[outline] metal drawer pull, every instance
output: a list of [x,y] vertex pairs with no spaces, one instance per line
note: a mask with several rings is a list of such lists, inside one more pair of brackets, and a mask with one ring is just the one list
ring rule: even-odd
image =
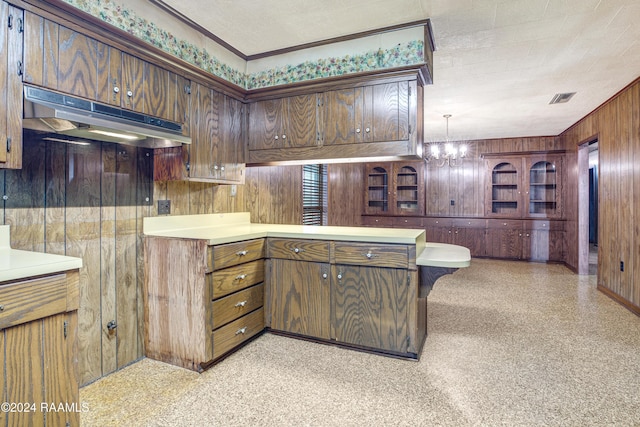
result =
[[377,256],[370,251],[363,255],[368,259],[372,259],[373,258]]
[[342,275],[340,272],[337,276],[338,279],[341,280],[343,276]]
[[323,279],[327,279],[328,276],[327,273],[323,273],[322,276]]
[[246,305],[247,301],[245,300],[246,301],[242,301],[235,304],[235,307],[244,307]]
[[241,274],[237,276],[236,275],[236,280],[242,280],[246,278],[246,274]]
[[5,309],[4,305],[0,304],[0,312],[4,311],[4,307]]
[[241,256],[247,255],[248,251],[247,250],[243,250],[238,252],[237,251],[236,255]]
[[299,253],[304,252],[304,249],[303,249],[296,247],[291,250],[295,253]]
[[235,335],[244,334],[245,334],[247,327],[244,327],[240,329],[235,332]]

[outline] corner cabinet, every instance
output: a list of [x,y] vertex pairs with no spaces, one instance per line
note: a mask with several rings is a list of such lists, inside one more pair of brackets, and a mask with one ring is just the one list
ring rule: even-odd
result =
[[409,72],[392,77],[348,80],[340,83],[314,86],[309,92],[286,96],[275,93],[268,99],[258,99],[249,103],[248,152],[247,163],[259,165],[277,162],[309,160],[328,161],[349,158],[393,157],[398,158],[419,158],[417,146],[422,137],[422,107],[423,91],[422,84],[415,72]]
[[561,218],[563,214],[562,207],[562,154],[553,154],[538,153],[515,156],[499,155],[484,155],[486,160],[487,178],[485,202],[487,217],[516,218]]
[[0,169],[20,169],[22,165],[22,122],[23,100],[22,92],[23,54],[23,11],[3,1],[0,4],[0,41],[2,45],[0,49],[0,59],[2,63],[0,70]]
[[388,162],[386,163],[368,163],[364,165],[367,182],[364,204],[365,208],[365,214],[374,215],[411,215],[416,216],[423,215],[425,210],[424,171],[424,162]]

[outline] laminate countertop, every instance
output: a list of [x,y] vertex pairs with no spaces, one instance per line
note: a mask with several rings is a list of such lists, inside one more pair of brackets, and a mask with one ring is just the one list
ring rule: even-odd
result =
[[468,266],[470,262],[470,251],[462,246],[427,243],[425,229],[382,228],[334,226],[315,226],[251,223],[249,213],[241,213],[214,214],[150,217],[144,218],[143,234],[147,235],[172,238],[203,239],[207,240],[209,245],[223,244],[252,239],[269,237],[292,238],[398,244],[416,244],[417,265],[458,268]]
[[12,249],[10,245],[10,225],[0,225],[0,282],[20,280],[25,278],[37,276],[57,273],[69,270],[78,269],[82,267],[82,259],[74,257],[21,250]]

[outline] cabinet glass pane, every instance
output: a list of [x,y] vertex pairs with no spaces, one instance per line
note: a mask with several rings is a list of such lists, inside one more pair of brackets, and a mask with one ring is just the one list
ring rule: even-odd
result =
[[536,163],[530,168],[529,175],[529,213],[535,215],[553,216],[557,208],[557,177],[556,168],[553,163],[546,161],[541,161]]
[[504,162],[495,166],[492,171],[492,195],[492,212],[499,214],[512,214],[517,212],[519,195],[518,186],[519,179],[517,170],[512,163]]
[[396,177],[396,206],[399,211],[417,211],[418,209],[419,198],[418,187],[418,173],[416,169],[410,166],[405,166],[400,169]]
[[389,174],[383,167],[375,167],[368,173],[368,202],[369,212],[384,212],[388,211],[388,184]]

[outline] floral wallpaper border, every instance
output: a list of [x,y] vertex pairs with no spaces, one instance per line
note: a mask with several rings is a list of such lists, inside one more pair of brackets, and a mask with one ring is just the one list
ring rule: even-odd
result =
[[289,65],[257,73],[247,74],[237,70],[223,63],[205,49],[200,48],[185,40],[180,40],[166,30],[138,15],[133,11],[111,0],[63,0],[67,3],[156,47],[231,83],[246,89],[254,89],[327,77],[420,64],[424,63],[424,42],[420,40],[411,41],[405,44],[399,44],[391,49],[380,49],[353,55],[348,55],[338,58],[324,58],[295,65]]

